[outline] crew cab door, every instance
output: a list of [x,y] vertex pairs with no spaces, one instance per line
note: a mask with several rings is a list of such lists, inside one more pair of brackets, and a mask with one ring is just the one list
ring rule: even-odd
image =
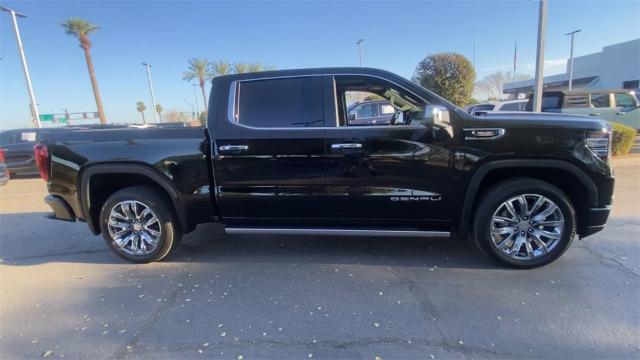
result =
[[319,215],[318,208],[313,206],[315,199],[323,194],[326,183],[325,169],[323,165],[324,147],[322,76],[298,76],[294,77],[243,80],[230,83],[228,109],[216,109],[214,136],[214,171],[217,201],[220,213],[227,223],[250,221],[253,225],[262,220],[266,223],[296,219],[312,218]]
[[[336,119],[326,124],[327,182],[326,212],[330,217],[362,225],[382,224],[397,225],[445,225],[451,217],[451,209],[446,205],[455,181],[449,168],[451,136],[445,131],[436,131],[424,124],[424,100],[399,85],[383,79],[361,75],[335,75],[333,79],[334,95],[330,100],[335,103]],[[373,97],[384,97],[396,111],[389,124],[360,126],[349,122],[345,114],[351,102]]]

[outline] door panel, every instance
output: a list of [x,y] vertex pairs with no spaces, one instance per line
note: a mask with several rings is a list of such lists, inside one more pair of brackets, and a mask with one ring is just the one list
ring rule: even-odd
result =
[[[219,153],[216,157],[216,176],[218,200],[221,214],[225,217],[289,217],[293,218],[312,216],[312,209],[308,205],[314,197],[321,196],[326,182],[325,174],[321,156],[324,152],[324,140],[321,130],[306,133],[303,138],[291,138],[294,134],[288,134],[287,138],[275,136],[268,139],[220,139],[216,141]],[[230,145],[246,146],[247,150],[237,153],[221,151],[219,148]],[[248,138],[255,130],[246,130]]]
[[[324,129],[320,127],[300,127],[304,124],[323,123],[322,81],[320,77],[307,77],[303,80],[288,78],[277,84],[278,79],[271,79],[252,88],[243,83],[231,84],[238,89],[231,94],[241,94],[235,99],[230,99],[232,109],[228,121],[216,121],[214,135],[214,172],[217,201],[220,213],[228,222],[256,219],[292,219],[316,216],[317,209],[312,206],[314,199],[322,195],[327,180],[323,164],[325,152],[324,147]],[[259,101],[260,89],[271,92],[261,97],[269,101]],[[243,125],[246,115],[250,114],[251,126]],[[268,128],[274,124],[278,128]],[[261,106],[257,109],[250,107]]]
[[[396,219],[398,224],[420,224],[444,222],[449,221],[450,213],[445,205],[454,180],[449,169],[450,152],[446,146],[435,143],[433,131],[421,125],[360,128],[354,127],[327,129],[327,198],[324,207],[331,207],[329,213],[332,217],[357,219],[372,222],[384,219]],[[335,147],[340,144],[353,146]]]

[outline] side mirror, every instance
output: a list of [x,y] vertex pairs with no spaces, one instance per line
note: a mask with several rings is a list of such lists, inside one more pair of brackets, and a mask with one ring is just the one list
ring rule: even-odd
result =
[[352,121],[356,119],[356,115],[353,111],[352,113],[349,113],[347,117],[348,120],[351,121]]
[[451,126],[450,116],[450,112],[446,107],[439,105],[426,105],[425,108],[424,118],[424,122],[426,126],[431,127],[435,130],[444,130],[450,135],[448,136],[453,136],[453,130]]
[[447,108],[443,106],[439,105],[427,105],[425,108],[424,121],[426,125],[431,126],[435,128],[439,128],[450,127],[450,114]]

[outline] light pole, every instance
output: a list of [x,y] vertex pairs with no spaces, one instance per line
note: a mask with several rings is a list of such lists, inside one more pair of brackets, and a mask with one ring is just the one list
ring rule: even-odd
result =
[[149,85],[152,101],[152,103],[155,122],[157,123],[159,122],[157,110],[156,112],[156,104],[153,87],[151,78],[150,67],[152,66],[147,63],[142,63],[142,65],[146,67],[148,78]]
[[359,54],[359,66],[362,67],[362,45],[364,41],[364,39],[359,39],[356,43],[357,46],[358,44]]
[[33,122],[36,128],[40,128],[41,126],[37,105],[33,89],[26,59],[22,43],[18,25],[17,21],[17,17],[26,18],[25,14],[18,13],[12,9],[5,7],[0,5],[0,10],[10,13],[12,20],[16,38],[18,49],[21,59],[24,74],[27,86],[28,93],[30,100],[30,105],[31,113],[33,118]]
[[541,112],[542,97],[543,89],[543,75],[544,53],[546,30],[546,26],[547,4],[546,0],[540,0],[539,7],[539,16],[538,27],[537,46],[536,63],[535,76],[533,100],[533,112]]
[[569,63],[569,76],[568,89],[572,91],[573,71],[573,60],[574,40],[574,35],[579,32],[581,32],[581,28],[577,30],[573,31],[566,34],[564,35],[567,36],[571,36],[570,58]]

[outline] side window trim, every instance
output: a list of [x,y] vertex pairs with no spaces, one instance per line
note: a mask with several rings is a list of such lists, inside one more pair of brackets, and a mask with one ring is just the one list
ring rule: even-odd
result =
[[[235,80],[231,82],[229,90],[229,95],[227,107],[227,120],[233,125],[253,130],[312,130],[324,129],[325,127],[260,127],[250,126],[239,122],[239,104],[241,87],[239,85],[244,82],[249,82],[265,80],[288,79],[316,77],[321,77],[324,75],[318,74],[312,74],[308,75],[299,75],[287,76],[269,77],[257,78],[242,80]],[[322,93],[322,82],[321,84],[321,95]],[[324,106],[324,98],[322,101]]]
[[[335,94],[334,100],[337,104],[338,96],[335,78],[337,76],[349,76],[371,78],[379,79],[394,85],[403,90],[409,93],[426,104],[430,104],[428,100],[407,88],[389,79],[378,76],[366,74],[330,74],[333,79],[334,94]],[[329,127],[329,129],[388,129],[386,130],[397,129],[418,128],[423,126],[413,124],[391,125],[374,125],[352,126],[341,126],[340,124],[339,114],[336,107],[336,127]],[[345,109],[345,116],[347,116],[346,101],[343,101],[343,105]]]
[[240,91],[241,87],[239,85],[244,82],[248,82],[264,80],[287,79],[313,77],[321,77],[321,74],[312,74],[310,75],[299,75],[289,76],[269,77],[240,80],[235,80],[230,83],[229,93],[227,117],[228,122],[235,126],[242,127],[247,129],[263,131],[280,130],[313,130],[324,129],[324,127],[316,127],[318,126],[310,127],[257,127],[239,123],[239,112],[238,114],[239,107]]
[[[293,130],[297,131],[312,130],[335,129],[384,129],[391,130],[396,129],[419,128],[423,126],[413,124],[391,126],[387,125],[378,125],[356,126],[352,127],[344,126],[339,126],[339,120],[337,98],[338,97],[335,80],[335,76],[357,76],[374,78],[379,79],[392,84],[404,90],[428,104],[427,100],[413,91],[389,79],[375,75],[365,74],[355,74],[349,73],[341,74],[330,73],[326,74],[307,74],[284,76],[260,77],[242,80],[235,80],[230,83],[227,107],[227,120],[231,125],[247,129],[259,131],[272,131]],[[238,85],[243,82],[247,82],[263,80],[309,77],[321,77],[328,76],[333,80],[334,103],[336,108],[336,122],[335,126],[303,127],[256,127],[238,123],[238,104],[240,88]],[[325,97],[322,102],[329,101]]]

